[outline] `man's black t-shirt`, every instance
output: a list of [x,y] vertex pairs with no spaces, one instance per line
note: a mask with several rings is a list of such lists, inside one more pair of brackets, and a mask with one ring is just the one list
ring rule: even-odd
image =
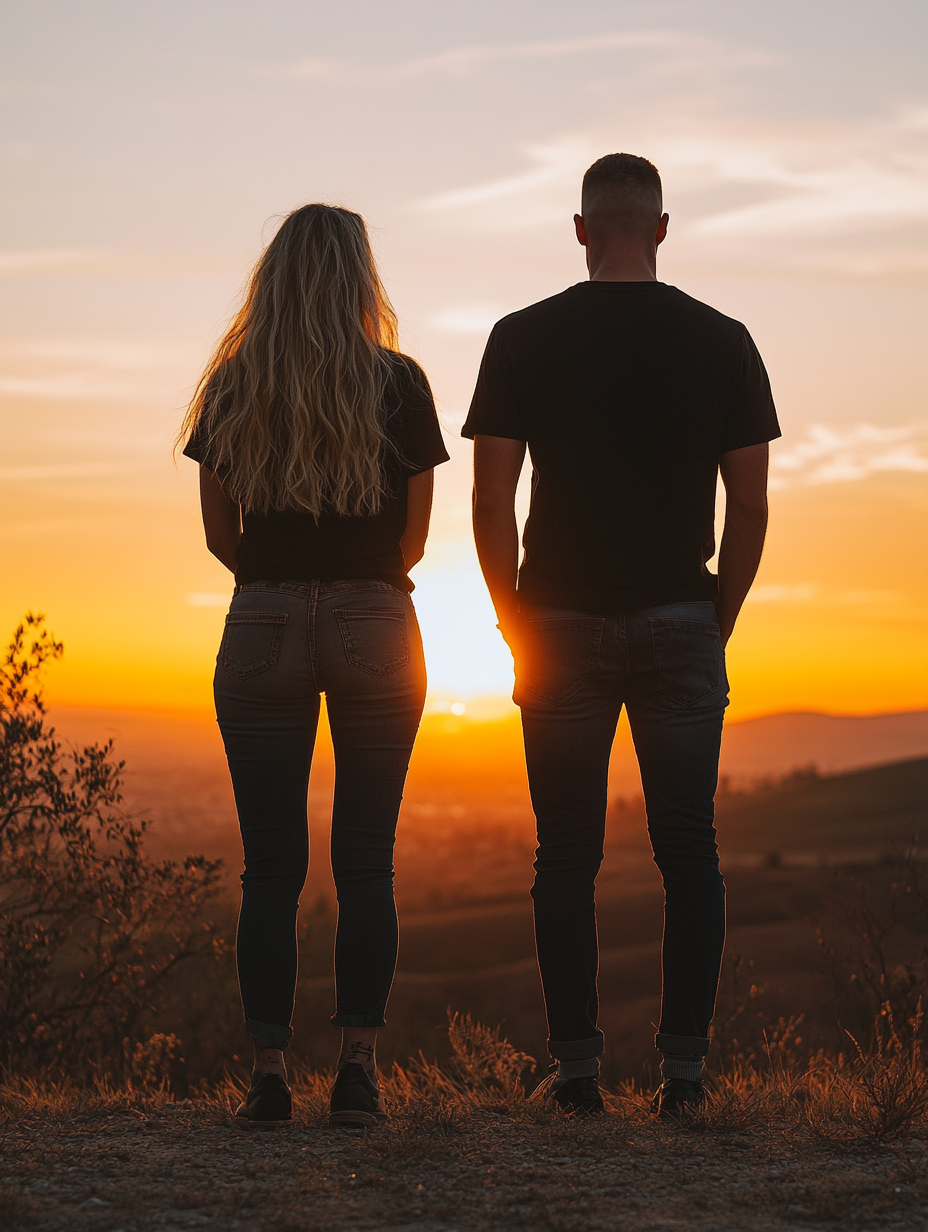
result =
[[718,582],[705,565],[714,553],[714,512],[719,461],[722,453],[775,439],[780,433],[765,367],[745,327],[669,285],[657,282],[589,281],[500,320],[489,337],[463,436],[488,435],[527,442],[534,470],[531,507],[523,538],[525,553],[519,576],[519,599],[533,605],[562,607],[609,615],[680,601],[713,599]]
[[[427,378],[412,358],[392,353],[391,372],[384,398],[384,426],[391,447],[383,451],[388,493],[377,516],[355,517],[323,514],[317,522],[310,513],[293,510],[263,514],[243,510],[243,536],[237,552],[236,582],[371,579],[383,581],[408,592],[412,590],[400,544],[407,522],[407,481],[410,476],[429,470],[448,459]],[[194,433],[184,450],[185,456],[210,467],[208,446]]]

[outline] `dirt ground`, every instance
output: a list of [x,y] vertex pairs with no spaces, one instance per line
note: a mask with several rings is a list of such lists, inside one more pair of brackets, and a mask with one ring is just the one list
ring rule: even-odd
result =
[[404,1102],[385,1127],[366,1132],[334,1131],[326,1126],[322,1096],[298,1098],[294,1123],[285,1131],[256,1134],[232,1129],[228,1109],[215,1095],[198,1101],[90,1100],[69,1109],[12,1102],[0,1130],[0,1224],[5,1230],[139,1232],[157,1229],[258,1229],[270,1232],[339,1232],[343,1229],[448,1232],[519,1229],[583,1232],[646,1229],[704,1229],[760,1232],[831,1227],[863,1229],[928,1229],[928,1150],[921,1136],[892,1141],[831,1141],[794,1118],[773,1119],[744,1105],[703,1124],[665,1126],[651,1119],[641,1098],[615,1097],[608,1117],[581,1120],[548,1113],[523,1100],[465,1106],[436,1099]]

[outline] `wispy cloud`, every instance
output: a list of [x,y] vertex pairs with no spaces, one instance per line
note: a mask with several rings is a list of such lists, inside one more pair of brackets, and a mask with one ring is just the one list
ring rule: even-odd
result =
[[303,57],[283,64],[259,66],[254,70],[258,75],[310,81],[340,81],[398,82],[433,77],[464,78],[489,65],[522,61],[539,61],[608,52],[655,52],[684,56],[689,64],[695,57],[704,69],[722,55],[730,63],[756,68],[774,65],[779,58],[765,51],[731,44],[683,30],[647,30],[626,32],[612,32],[554,40],[513,43],[465,45],[434,54],[380,66],[368,65],[343,58]]
[[692,231],[698,235],[732,237],[768,236],[877,227],[928,218],[928,126],[921,123],[921,112],[906,113],[843,126],[766,129],[760,126],[749,135],[723,131],[694,133],[659,142],[661,161],[681,193],[694,188],[747,186],[767,191],[761,200],[733,208],[714,210],[692,222]]
[[[684,135],[662,132],[659,124],[636,141],[659,164],[665,183],[665,200],[673,212],[677,204],[684,210],[682,243],[692,250],[707,239],[795,237],[877,229],[928,219],[928,133],[904,118],[811,137],[804,132],[758,131],[749,136],[724,132],[724,122],[699,121],[703,130]],[[547,144],[522,147],[519,157],[530,164],[526,171],[432,195],[413,203],[415,211],[454,214],[475,222],[475,207],[506,202],[518,208],[517,225],[564,217],[577,201],[581,173],[602,150],[625,142],[604,130],[595,134],[577,135]],[[732,209],[723,202],[748,189],[761,192],[761,200]],[[496,210],[491,217],[496,230],[508,230],[512,216]]]
[[83,270],[87,267],[95,264],[111,255],[107,250],[86,248],[48,248],[17,251],[0,251],[0,273],[51,273],[61,271]]
[[176,351],[159,345],[143,342],[114,339],[98,339],[82,340],[64,339],[24,342],[6,349],[6,353],[26,358],[81,364],[119,370],[138,370],[162,367],[177,358]]
[[94,478],[126,473],[130,468],[121,463],[62,463],[12,466],[0,467],[0,482],[9,483],[25,483],[76,480]]
[[140,341],[117,339],[55,339],[21,342],[4,346],[0,352],[0,392],[22,396],[66,400],[163,397],[176,387],[175,381],[189,357],[177,349]]
[[221,608],[228,607],[232,595],[228,592],[191,592],[186,595],[186,605],[194,607]]
[[771,461],[770,487],[774,490],[792,487],[857,480],[879,472],[896,471],[928,473],[928,458],[925,453],[928,442],[928,428],[922,424],[893,427],[880,427],[863,423],[845,429],[813,424],[808,428],[805,440],[786,448],[774,446]]
[[532,195],[538,190],[573,178],[588,165],[593,147],[591,142],[581,139],[574,139],[547,146],[526,146],[523,151],[525,157],[536,164],[533,170],[472,186],[440,193],[417,202],[414,208],[427,212],[456,210],[476,205]]
[[411,203],[412,211],[432,215],[437,225],[487,234],[562,225],[578,205],[581,174],[594,158],[611,149],[630,149],[647,154],[661,169],[672,223],[670,245],[683,262],[723,265],[792,267],[853,276],[905,275],[928,270],[928,105],[840,124],[776,122],[731,115],[721,88],[713,99],[689,110],[670,95],[645,107],[639,99],[618,94],[590,112],[601,116],[588,130],[554,134],[549,141],[520,145],[514,149],[512,173],[436,191]]
[[899,591],[880,589],[832,589],[809,583],[797,584],[773,584],[756,586],[748,593],[747,602],[752,603],[811,604],[818,606],[841,607],[875,606],[880,607],[897,605],[904,601],[904,595]]
[[191,252],[175,250],[122,250],[98,248],[49,248],[0,251],[0,276],[41,275],[104,275],[140,277],[188,276],[192,274],[219,274],[237,276],[240,272],[240,258],[219,250]]
[[756,603],[783,602],[793,603],[810,601],[815,595],[818,588],[812,584],[797,584],[787,585],[773,584],[764,586],[755,586],[748,595],[749,601]]
[[430,321],[432,327],[441,331],[458,334],[487,334],[496,322],[510,310],[496,304],[478,303],[474,304],[464,304],[447,308],[433,316]]

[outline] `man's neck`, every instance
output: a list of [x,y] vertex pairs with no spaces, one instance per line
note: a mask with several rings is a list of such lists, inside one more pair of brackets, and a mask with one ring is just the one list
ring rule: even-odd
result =
[[638,248],[632,249],[615,248],[602,252],[589,253],[588,265],[590,281],[638,282],[656,282],[656,257],[642,251]]

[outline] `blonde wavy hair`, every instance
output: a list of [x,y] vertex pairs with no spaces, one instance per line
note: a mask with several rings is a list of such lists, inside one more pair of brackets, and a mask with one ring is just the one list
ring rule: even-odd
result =
[[304,510],[318,518],[324,512],[357,517],[378,513],[385,498],[383,398],[397,341],[396,317],[377,272],[364,219],[345,209],[314,202],[290,212],[257,263],[242,306],[215,351],[200,380],[179,436],[182,441],[196,434],[228,494],[250,512]]

